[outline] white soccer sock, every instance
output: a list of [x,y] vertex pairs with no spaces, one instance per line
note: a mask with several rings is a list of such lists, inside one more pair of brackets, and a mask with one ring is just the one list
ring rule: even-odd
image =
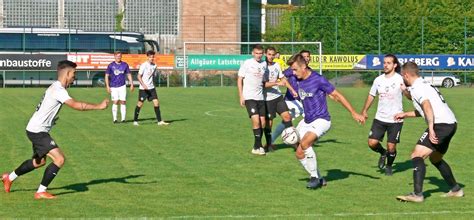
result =
[[46,192],[47,188],[47,187],[40,184],[38,189],[37,192],[37,193]]
[[14,181],[18,176],[15,172],[15,171],[11,172],[9,175],[9,179],[10,181]]
[[124,121],[125,121],[126,113],[126,106],[123,104],[121,104],[121,110],[120,108],[121,114],[121,120]]
[[112,107],[113,120],[116,121],[117,119],[117,109],[118,111],[117,107],[118,108],[117,104],[113,104]]
[[307,168],[311,176],[311,177],[315,177],[319,178],[318,171],[316,156],[316,155],[312,147],[308,147],[304,152],[306,159]]
[[272,138],[271,143],[272,145],[281,134],[285,128],[285,125],[283,123],[279,123],[278,126],[277,126],[272,134]]
[[306,158],[302,158],[304,159],[299,159],[299,161],[304,168],[308,173],[309,174],[311,174],[309,169],[307,167],[307,162]]

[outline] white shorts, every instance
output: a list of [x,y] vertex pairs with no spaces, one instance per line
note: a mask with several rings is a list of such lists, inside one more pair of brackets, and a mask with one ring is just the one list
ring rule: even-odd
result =
[[323,135],[327,133],[331,126],[331,121],[328,121],[320,118],[308,124],[303,120],[301,120],[296,128],[301,139],[302,139],[307,132],[309,132],[313,133],[317,135],[318,139],[322,137]]
[[292,118],[293,119],[294,119],[300,116],[300,115],[304,116],[304,111],[303,106],[301,102],[297,100],[290,100],[292,101],[287,100],[285,101],[288,107],[290,114]]
[[126,85],[124,85],[120,87],[111,87],[111,99],[112,101],[116,101],[120,100],[122,101],[126,101]]

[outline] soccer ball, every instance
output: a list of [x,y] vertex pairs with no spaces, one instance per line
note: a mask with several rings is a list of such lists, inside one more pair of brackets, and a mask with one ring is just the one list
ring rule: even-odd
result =
[[289,128],[284,129],[281,136],[284,143],[289,145],[293,145],[299,142],[300,138],[299,139],[299,135],[296,129],[297,128],[291,127],[287,127]]

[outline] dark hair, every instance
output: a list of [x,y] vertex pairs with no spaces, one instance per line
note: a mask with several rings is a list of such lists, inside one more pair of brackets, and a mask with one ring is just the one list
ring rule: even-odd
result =
[[275,48],[270,46],[271,47],[267,47],[265,50],[265,54],[266,53],[271,50],[272,51],[276,51],[274,52],[278,53]]
[[309,50],[306,50],[304,49],[300,51],[299,54],[306,53],[311,54]]
[[393,61],[393,63],[397,65],[396,69],[395,67],[395,72],[400,73],[401,69],[401,65],[400,62],[399,62],[397,57],[393,54],[388,54],[384,56],[384,58],[391,57]]
[[304,58],[301,53],[297,53],[299,54],[296,54],[291,57],[290,58],[287,62],[288,67],[289,66],[292,66],[293,63],[306,64],[306,60]]
[[263,50],[263,46],[259,44],[255,44],[257,45],[254,45],[252,49],[254,50],[255,49],[259,50]]
[[155,55],[155,51],[151,50],[148,50],[146,53],[147,56],[154,55]]
[[121,54],[123,53],[119,51],[115,51],[114,54],[114,55]]
[[58,62],[57,69],[58,71],[61,70],[68,68],[76,68],[77,66],[77,64],[71,61],[67,60],[63,60]]
[[403,71],[407,71],[408,72],[416,75],[419,76],[419,70],[418,65],[414,62],[410,61],[403,64],[402,70],[403,68]]

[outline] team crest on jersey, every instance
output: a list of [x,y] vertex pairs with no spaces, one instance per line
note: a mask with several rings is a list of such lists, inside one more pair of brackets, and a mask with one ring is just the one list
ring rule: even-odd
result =
[[54,140],[51,140],[50,143],[51,146],[56,146],[56,144]]
[[312,93],[306,92],[302,89],[298,89],[298,93],[300,97],[301,100],[303,100],[308,97],[312,97],[315,95]]
[[123,72],[118,69],[115,69],[114,71],[114,75],[119,75]]
[[252,113],[255,113],[256,111],[253,107],[251,110]]

